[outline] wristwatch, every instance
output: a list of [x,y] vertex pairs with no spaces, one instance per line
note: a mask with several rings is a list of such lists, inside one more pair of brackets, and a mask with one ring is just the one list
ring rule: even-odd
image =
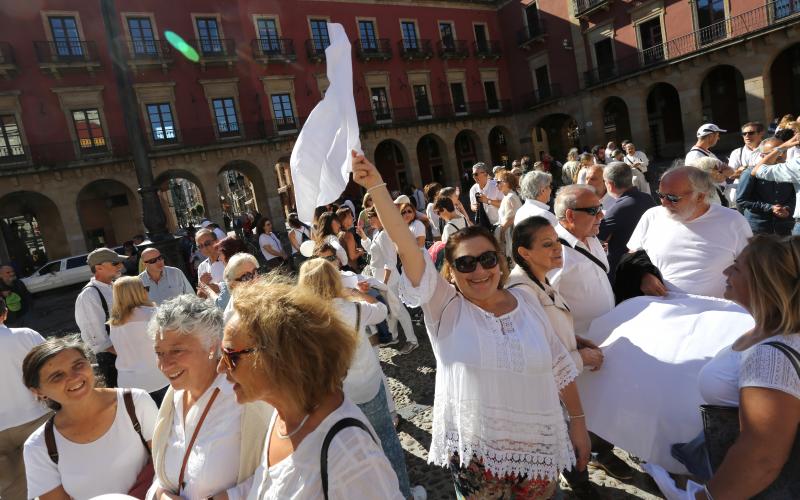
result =
[[774,148],[781,153],[786,153],[788,150],[788,148],[780,147],[781,146]]

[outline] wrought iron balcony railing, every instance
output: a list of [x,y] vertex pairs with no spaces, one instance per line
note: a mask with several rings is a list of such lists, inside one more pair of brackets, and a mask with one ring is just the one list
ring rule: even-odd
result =
[[270,62],[274,61],[285,62],[296,60],[296,54],[293,40],[288,38],[257,38],[252,40],[251,44],[254,57],[264,62]]
[[364,40],[360,39],[356,42],[356,48],[359,59],[363,61],[378,60],[388,60],[392,58],[393,53],[390,39],[368,39]]

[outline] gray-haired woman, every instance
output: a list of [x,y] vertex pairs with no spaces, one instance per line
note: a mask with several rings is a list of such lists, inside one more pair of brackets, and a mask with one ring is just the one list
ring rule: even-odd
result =
[[170,385],[158,415],[152,445],[156,478],[147,498],[161,499],[165,498],[202,499],[225,493],[229,500],[240,498],[241,492],[235,487],[251,477],[259,464],[272,409],[264,403],[237,405],[232,385],[216,373],[223,327],[222,312],[211,302],[187,294],[162,303],[149,325],[149,332],[154,341],[159,367],[169,380]]
[[[258,261],[254,256],[248,253],[237,253],[227,262],[224,274],[224,278],[225,288],[229,296],[223,309],[223,315],[224,323],[232,315],[233,309],[232,301],[230,295],[239,285],[250,282],[258,277]],[[219,301],[216,306],[220,306]]]

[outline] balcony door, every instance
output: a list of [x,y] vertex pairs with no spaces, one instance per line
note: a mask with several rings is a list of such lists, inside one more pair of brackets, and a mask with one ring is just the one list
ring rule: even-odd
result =
[[551,97],[551,93],[549,73],[548,67],[546,64],[535,69],[535,76],[538,92],[538,96],[540,100],[546,99]]
[[615,66],[613,50],[613,40],[610,38],[604,38],[594,44],[595,56],[596,63],[598,74],[601,80],[611,77],[614,73]]
[[51,30],[52,37],[56,52],[59,57],[81,57],[83,54],[83,49],[77,25],[76,19],[73,17],[60,16],[56,17],[48,17]]
[[725,11],[724,0],[697,0],[696,7],[698,27],[700,31],[699,41],[701,45],[704,45],[726,37],[727,31],[724,21],[725,17]]
[[660,61],[664,59],[664,54],[662,42],[662,36],[660,18],[656,17],[639,25],[639,31],[641,43],[642,55],[642,62],[646,65]]

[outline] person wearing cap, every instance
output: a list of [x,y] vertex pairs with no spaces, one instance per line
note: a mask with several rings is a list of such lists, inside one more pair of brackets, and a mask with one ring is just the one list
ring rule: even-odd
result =
[[105,380],[107,387],[116,387],[117,383],[116,356],[110,337],[110,328],[107,323],[111,307],[113,303],[112,282],[121,275],[123,264],[127,257],[119,254],[108,248],[98,248],[90,253],[86,259],[93,276],[77,297],[75,305],[75,320],[80,332],[82,340],[96,355],[99,370]]
[[687,154],[684,160],[684,165],[693,166],[695,161],[701,158],[708,157],[717,159],[716,155],[709,150],[716,145],[720,138],[719,134],[727,131],[718,127],[716,124],[708,123],[703,125],[696,131],[697,141]]
[[472,166],[472,174],[475,184],[470,188],[469,195],[472,211],[477,213],[480,202],[484,208],[489,221],[493,225],[497,224],[499,220],[499,209],[503,196],[496,183],[490,176],[490,170],[483,161]]
[[789,182],[793,183],[796,194],[796,202],[793,216],[795,221],[794,227],[792,231],[792,235],[800,235],[800,155],[781,163],[769,164],[787,152],[790,148],[797,147],[800,142],[800,132],[793,137],[779,146],[774,148],[768,153],[764,155],[756,166],[751,170],[750,175],[759,179],[777,182]]
[[167,300],[183,294],[194,294],[195,292],[185,275],[180,269],[165,265],[164,257],[158,249],[151,247],[144,250],[141,255],[141,259],[146,268],[139,277],[147,291],[151,301],[158,305]]

